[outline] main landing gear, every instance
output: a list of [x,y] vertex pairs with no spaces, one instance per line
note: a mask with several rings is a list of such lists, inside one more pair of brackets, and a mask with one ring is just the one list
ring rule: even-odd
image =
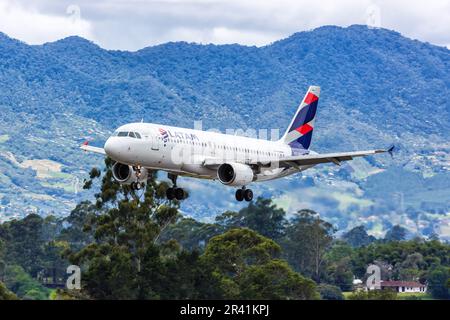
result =
[[173,187],[168,188],[166,192],[166,196],[168,200],[173,200],[175,199],[179,201],[183,200],[185,197],[185,193],[183,189],[176,186],[177,176],[178,175],[168,174],[168,178],[172,181],[173,185]]
[[250,189],[246,189],[245,187],[241,187],[243,188],[237,190],[235,196],[237,201],[241,202],[245,200],[245,201],[250,202],[253,200],[253,191]]

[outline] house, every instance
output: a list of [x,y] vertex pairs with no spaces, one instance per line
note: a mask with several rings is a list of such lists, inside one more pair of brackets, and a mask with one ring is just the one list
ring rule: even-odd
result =
[[363,290],[365,287],[362,280],[354,278],[352,285],[353,283],[353,289],[354,291]]
[[410,281],[381,281],[381,289],[394,289],[396,292],[401,293],[426,293],[427,291],[427,286],[422,284],[418,282]]

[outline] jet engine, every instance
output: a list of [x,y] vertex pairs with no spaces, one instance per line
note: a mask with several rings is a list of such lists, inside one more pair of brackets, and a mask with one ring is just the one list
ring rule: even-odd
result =
[[244,164],[234,163],[229,164],[227,163],[219,166],[218,171],[218,177],[220,182],[225,185],[234,186],[244,186],[254,181],[255,179],[255,175],[253,171],[250,166]]
[[138,179],[135,171],[132,166],[131,166],[117,162],[113,165],[112,169],[112,173],[115,180],[120,183],[128,185],[133,183],[136,182],[146,182],[148,176],[148,172],[147,169],[143,168],[140,169],[140,174],[139,179]]

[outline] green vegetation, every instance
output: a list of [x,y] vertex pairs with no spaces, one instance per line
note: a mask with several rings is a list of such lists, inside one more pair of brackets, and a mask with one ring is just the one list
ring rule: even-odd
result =
[[321,298],[325,300],[345,300],[344,295],[339,287],[327,284],[322,284],[318,287],[320,294]]
[[397,299],[400,300],[434,300],[434,299],[431,294],[427,293],[404,293],[397,295]]
[[[204,223],[179,215],[179,201],[167,201],[164,196],[169,184],[155,180],[155,174],[150,177],[144,191],[134,191],[113,181],[111,170],[111,161],[107,158],[105,171],[93,169],[84,187],[87,191],[95,185],[94,180],[101,179],[100,191],[95,194],[95,201],[80,202],[67,218],[61,219],[50,216],[45,218],[32,214],[21,220],[13,220],[0,225],[0,298],[9,299],[162,299],[317,299],[340,300],[348,299],[377,300],[449,298],[448,286],[450,259],[449,245],[440,242],[436,237],[427,241],[420,239],[405,241],[402,227],[394,226],[384,239],[378,240],[368,235],[364,227],[357,227],[337,240],[335,227],[310,210],[301,210],[288,220],[284,211],[267,199],[258,199],[238,212],[228,211],[216,217],[215,223]],[[381,267],[383,279],[428,282],[429,293],[409,295],[386,291],[367,292],[361,291],[352,292],[354,277],[365,281],[367,265],[375,263]],[[50,285],[64,285],[66,277],[66,267],[71,264],[80,265],[82,272],[82,289],[78,291],[62,289],[49,289]]]
[[398,296],[397,292],[396,292],[392,290],[378,290],[368,291],[360,290],[348,295],[347,299],[350,300],[397,300]]
[[17,296],[6,288],[4,284],[0,282],[0,300],[16,300],[17,298]]

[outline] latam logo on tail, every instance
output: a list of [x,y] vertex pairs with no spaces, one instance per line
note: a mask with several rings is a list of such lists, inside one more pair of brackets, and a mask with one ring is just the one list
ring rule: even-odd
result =
[[299,108],[295,116],[285,137],[284,141],[294,149],[308,150],[311,144],[314,128],[314,123],[318,105],[320,92],[320,88],[316,87],[311,89],[307,94],[304,99]]

